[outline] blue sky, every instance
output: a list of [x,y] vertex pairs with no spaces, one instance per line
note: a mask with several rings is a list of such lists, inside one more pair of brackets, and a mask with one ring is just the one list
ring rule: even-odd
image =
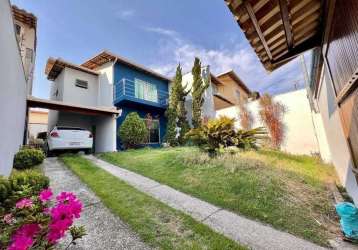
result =
[[44,71],[48,57],[60,57],[71,62],[79,64],[105,49],[113,52],[171,77],[178,62],[182,63],[184,71],[190,71],[194,56],[200,57],[204,64],[209,64],[213,73],[217,74],[232,69],[236,71],[240,77],[251,89],[274,94],[293,90],[295,83],[303,87],[303,77],[300,65],[297,59],[270,74],[266,72],[253,51],[223,0],[150,0],[85,0],[11,0],[12,3],[33,13],[38,17],[38,42],[33,95],[47,99],[51,82],[47,81]]

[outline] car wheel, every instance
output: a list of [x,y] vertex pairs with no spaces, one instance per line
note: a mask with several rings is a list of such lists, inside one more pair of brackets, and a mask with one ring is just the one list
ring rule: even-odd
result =
[[87,149],[84,151],[86,155],[92,154],[92,149]]
[[48,145],[47,145],[46,149],[46,153],[45,151],[47,157],[52,157],[53,156],[53,152],[51,152]]

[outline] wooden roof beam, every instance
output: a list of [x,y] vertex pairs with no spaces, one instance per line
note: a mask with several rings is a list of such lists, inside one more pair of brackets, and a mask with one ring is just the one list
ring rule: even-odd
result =
[[258,21],[256,17],[253,9],[251,5],[248,1],[245,1],[244,4],[248,14],[252,22],[259,37],[261,42],[263,45],[269,58],[272,59],[272,57],[271,53],[264,36],[259,25]]
[[290,21],[289,13],[287,4],[287,0],[279,0],[280,10],[284,28],[286,37],[287,44],[289,51],[293,46],[293,38],[291,26]]
[[297,56],[310,49],[320,46],[321,38],[320,40],[320,35],[317,35],[317,34],[312,37],[304,42],[296,46],[287,53],[283,55],[283,56],[271,61],[272,64],[279,64],[287,61]]

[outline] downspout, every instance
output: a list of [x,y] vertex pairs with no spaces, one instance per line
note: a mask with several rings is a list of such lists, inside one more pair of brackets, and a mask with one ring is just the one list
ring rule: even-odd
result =
[[112,95],[112,104],[114,105],[115,96],[116,90],[115,75],[115,64],[116,64],[118,60],[116,57],[114,61],[113,60],[112,69],[112,82],[113,86],[112,91],[113,92]]

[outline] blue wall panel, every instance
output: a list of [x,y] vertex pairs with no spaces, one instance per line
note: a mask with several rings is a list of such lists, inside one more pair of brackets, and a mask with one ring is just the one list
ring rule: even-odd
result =
[[[165,109],[156,105],[150,105],[150,102],[143,101],[137,100],[134,98],[124,98],[123,100],[115,104],[118,107],[122,109],[122,114],[117,120],[117,148],[118,150],[122,149],[122,145],[119,136],[118,138],[118,133],[120,125],[122,124],[126,117],[130,112],[137,112],[140,117],[144,118],[149,113],[154,119],[159,118],[160,126],[160,139],[162,143],[166,132],[167,120],[165,116]],[[158,90],[169,92],[168,86],[169,82],[156,77],[137,70],[132,68],[128,66],[117,62],[114,68],[114,80],[115,84],[124,78],[133,81],[137,78],[139,79],[156,85]],[[161,146],[158,144],[149,144],[147,145],[156,147]]]

